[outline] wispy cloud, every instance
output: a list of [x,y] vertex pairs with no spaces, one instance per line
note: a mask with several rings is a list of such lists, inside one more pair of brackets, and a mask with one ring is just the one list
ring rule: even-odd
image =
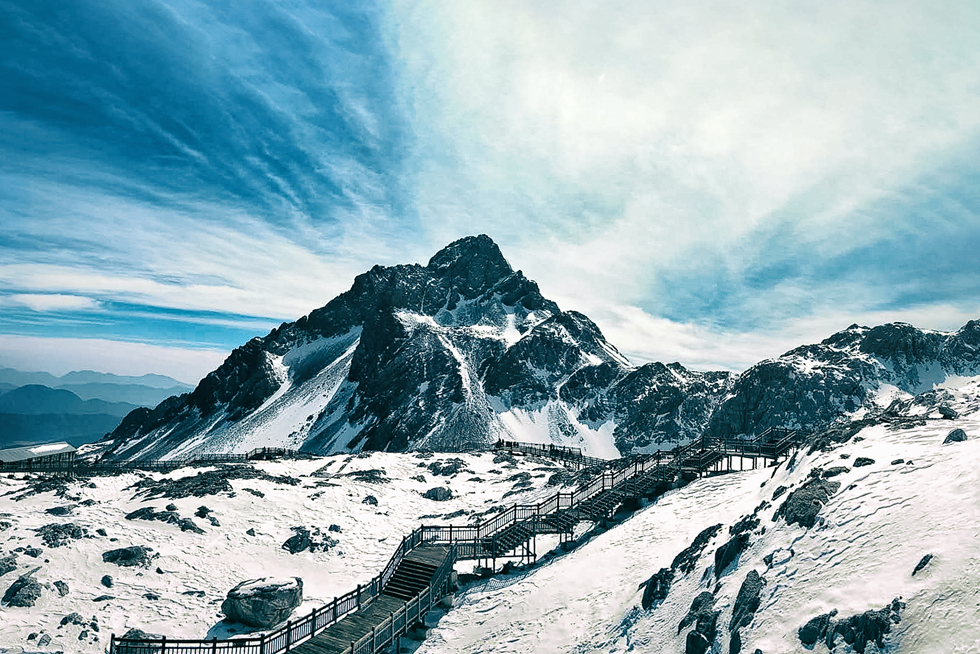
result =
[[980,285],[974,272],[980,247],[980,167],[974,154],[980,139],[980,6],[966,2],[721,3],[632,0],[527,3],[516,0],[337,2],[251,0],[230,5],[183,0],[121,0],[53,6],[24,0],[0,0],[0,277],[0,334],[71,336],[186,348],[190,342],[225,351],[279,321],[295,319],[347,289],[353,276],[373,265],[424,261],[438,248],[465,234],[490,233],[509,259],[563,305],[592,314],[614,342],[635,356],[734,369],[795,344],[858,320],[923,318],[925,327],[952,328],[951,320],[980,315]]
[[83,311],[96,309],[101,306],[99,302],[87,297],[73,295],[55,294],[15,294],[5,298],[0,296],[0,305],[4,304],[17,305],[29,308],[34,311],[42,312],[71,310],[76,311]]

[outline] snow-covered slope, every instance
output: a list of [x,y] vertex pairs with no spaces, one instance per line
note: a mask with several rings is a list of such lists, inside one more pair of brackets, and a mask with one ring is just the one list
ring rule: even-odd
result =
[[[33,475],[0,476],[0,596],[22,575],[35,568],[41,592],[34,607],[0,606],[0,653],[22,646],[30,652],[45,633],[53,640],[39,651],[104,652],[111,632],[121,635],[132,627],[178,639],[232,636],[218,609],[227,591],[243,580],[269,576],[303,578],[305,602],[295,613],[300,616],[369,581],[384,567],[402,537],[421,524],[466,524],[498,502],[533,502],[556,491],[545,484],[560,468],[552,462],[534,457],[499,457],[490,453],[444,456],[374,453],[370,455],[334,456],[305,461],[255,462],[222,479],[216,468],[183,468],[170,474],[135,473],[68,481],[56,478],[42,483]],[[149,567],[122,567],[102,561],[104,552],[133,545],[153,548]],[[281,546],[303,526],[315,543],[327,543],[327,550],[290,552]],[[440,502],[422,497],[432,487],[449,487],[454,498]],[[57,524],[66,535],[62,545],[36,531]],[[127,519],[126,515],[147,507],[161,519]],[[80,613],[84,624],[60,624],[71,613]],[[183,530],[178,521],[189,518],[200,531]],[[67,595],[61,596],[54,582],[67,583]],[[112,577],[111,588],[101,582],[104,574]],[[67,524],[78,528],[73,538]],[[68,506],[68,515],[54,515]],[[3,562],[13,556],[9,571]]]
[[[742,585],[753,570],[762,580],[758,609],[739,630],[742,652],[786,653],[827,652],[826,635],[815,645],[804,646],[798,630],[818,616],[836,611],[833,622],[889,607],[896,598],[905,604],[894,621],[888,610],[884,614],[892,629],[883,636],[883,649],[869,642],[864,652],[916,653],[980,653],[980,416],[977,412],[978,387],[974,382],[951,401],[965,415],[953,421],[917,411],[893,421],[865,427],[851,440],[795,457],[789,465],[698,480],[670,494],[568,554],[534,568],[472,586],[457,595],[454,608],[441,618],[418,654],[537,652],[609,653],[614,652],[689,652],[688,639],[697,621],[678,628],[699,593],[709,593],[708,618],[714,615],[716,630],[708,651],[730,653],[733,610]],[[840,484],[809,528],[774,516],[787,498],[814,478]],[[693,560],[690,572],[675,571],[666,596],[642,608],[644,589],[637,587],[673,562],[705,529],[720,525]],[[745,517],[754,515],[760,523],[743,523],[748,544],[721,572],[714,568],[716,551],[733,538],[732,529]],[[969,440],[943,444],[948,432],[963,428]],[[859,651],[837,635],[835,653]],[[930,553],[933,558],[913,576],[917,564]]]
[[[938,393],[929,392],[813,436],[818,448],[801,451],[780,466],[698,480],[668,493],[611,528],[586,533],[572,552],[547,556],[529,569],[469,584],[456,594],[453,608],[442,615],[418,650],[419,654],[470,652],[730,652],[736,624],[742,652],[796,653],[828,651],[825,633],[814,646],[801,643],[800,630],[821,616],[838,631],[835,652],[861,651],[845,643],[846,626],[887,623],[880,650],[871,639],[863,651],[913,653],[980,652],[980,382],[973,378]],[[466,524],[498,500],[537,501],[555,490],[545,485],[557,471],[554,462],[489,454],[443,455],[374,452],[308,461],[255,463],[215,495],[172,497],[201,470],[132,474],[39,485],[20,476],[0,478],[0,560],[16,551],[15,568],[0,577],[0,591],[35,566],[42,593],[35,608],[0,607],[0,648],[31,646],[30,633],[52,635],[52,648],[84,652],[100,652],[108,633],[135,627],[176,637],[228,636],[230,626],[219,622],[218,606],[226,591],[243,579],[267,575],[303,577],[307,600],[300,613],[374,576],[401,537],[421,522]],[[147,545],[158,555],[147,568],[123,568],[101,561],[103,551],[130,545]],[[86,530],[88,535],[56,548],[34,529],[68,522]],[[192,518],[204,532],[182,531],[178,523],[124,518],[147,505],[154,512]],[[281,545],[301,526],[327,551],[288,553]],[[448,484],[457,497],[442,504],[420,496],[425,489]],[[747,579],[758,579],[758,603],[753,613],[743,597]],[[708,634],[707,650],[690,647],[694,632]],[[681,626],[699,596],[700,615]],[[959,428],[968,440],[943,443]],[[59,624],[76,611],[84,624]],[[69,593],[61,597],[53,582],[67,582]],[[71,506],[69,515],[52,515],[51,508]],[[99,583],[105,573],[114,577],[111,589]],[[912,576],[926,554],[933,557]],[[215,526],[201,512],[221,522]]]

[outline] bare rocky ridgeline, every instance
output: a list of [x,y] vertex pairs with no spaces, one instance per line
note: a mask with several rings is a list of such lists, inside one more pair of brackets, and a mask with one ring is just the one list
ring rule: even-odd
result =
[[[816,344],[804,345],[735,375],[722,371],[694,372],[677,363],[631,366],[586,315],[562,309],[542,295],[537,284],[513,269],[488,236],[463,238],[440,251],[425,265],[377,266],[355,278],[352,288],[308,315],[240,346],[191,393],[168,399],[155,408],[133,410],[102,446],[108,459],[156,458],[207,432],[214,444],[239,440],[281,418],[280,406],[321,396],[323,406],[282,428],[312,453],[347,448],[394,451],[485,446],[499,438],[513,439],[500,414],[538,414],[555,441],[593,440],[600,425],[612,424],[612,444],[622,453],[683,442],[702,433],[719,438],[755,435],[774,425],[817,434],[853,411],[868,410],[867,420],[902,422],[956,417],[947,392],[932,389],[935,375],[970,375],[980,373],[980,321],[971,321],[955,333],[924,331],[900,322],[870,328],[853,325]],[[876,391],[886,383],[913,396],[883,410],[875,404]],[[258,409],[285,386],[288,390],[278,405]],[[320,392],[326,382],[333,391]]]

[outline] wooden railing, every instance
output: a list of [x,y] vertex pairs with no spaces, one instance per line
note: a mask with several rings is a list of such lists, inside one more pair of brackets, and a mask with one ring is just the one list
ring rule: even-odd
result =
[[236,463],[243,463],[248,461],[281,458],[293,459],[312,458],[311,454],[305,452],[283,448],[256,448],[246,453],[240,454],[211,454],[162,460],[125,461],[124,462],[72,460],[53,465],[26,464],[20,465],[16,462],[0,465],[0,472],[68,472],[76,474],[95,474],[133,470],[156,471],[171,471],[185,466]]
[[528,443],[502,440],[495,443],[494,450],[518,451],[523,453],[544,456],[575,464],[579,467],[585,467],[604,466],[615,460],[610,460],[584,455],[581,449],[577,448],[547,444]]
[[[630,458],[623,466],[602,472],[582,487],[571,492],[559,492],[535,504],[514,504],[477,525],[420,526],[405,536],[381,572],[368,583],[297,620],[288,622],[278,630],[261,636],[218,640],[121,639],[111,636],[110,654],[194,654],[228,652],[239,654],[279,654],[313,637],[380,595],[399,565],[412,550],[424,544],[449,545],[449,554],[427,588],[359,640],[351,643],[350,654],[374,654],[419,621],[441,596],[441,591],[455,563],[460,560],[490,558],[496,552],[497,536],[511,525],[530,521],[533,534],[539,521],[577,508],[606,491],[618,491],[629,497],[636,487],[635,482],[648,475],[656,475],[656,480],[672,479],[692,457],[704,462],[706,455],[760,456],[774,459],[798,441],[796,432],[783,429],[770,429],[753,440],[707,440],[702,437],[683,447]],[[587,461],[578,448],[549,448],[535,444],[502,442],[497,449],[513,449],[573,461]],[[610,461],[595,459],[606,465]]]

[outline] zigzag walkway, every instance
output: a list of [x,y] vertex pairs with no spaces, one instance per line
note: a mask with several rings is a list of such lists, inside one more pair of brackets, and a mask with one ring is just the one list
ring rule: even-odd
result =
[[[535,505],[511,505],[478,525],[421,526],[404,538],[381,573],[370,582],[274,632],[255,637],[224,640],[121,639],[111,636],[109,654],[195,654],[199,653],[274,654],[291,651],[306,654],[375,654],[423,621],[426,613],[443,597],[450,584],[453,566],[457,561],[474,560],[494,568],[498,559],[536,560],[536,535],[557,534],[560,540],[570,539],[577,523],[606,521],[628,500],[655,496],[683,477],[735,470],[734,459],[742,466],[744,459],[774,461],[798,444],[797,432],[772,428],[753,440],[699,440],[675,450],[609,461],[596,460],[609,467],[573,492],[561,492]],[[499,442],[497,450],[549,456],[578,467],[597,465],[572,448],[551,448],[527,443]]]

